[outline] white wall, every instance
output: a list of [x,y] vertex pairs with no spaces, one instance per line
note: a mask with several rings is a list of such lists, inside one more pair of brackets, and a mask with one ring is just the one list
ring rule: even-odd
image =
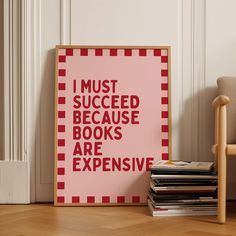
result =
[[25,0],[20,1],[10,0],[0,0],[0,85],[0,203],[30,203],[29,172],[29,167],[26,156],[28,155],[28,151],[25,147],[26,128],[25,124],[27,123],[25,119],[26,109],[25,111],[26,97],[27,93],[25,89],[25,69],[27,65],[24,60],[25,56],[24,40],[25,36],[23,28],[24,20],[24,14],[20,11],[23,7]]
[[[216,94],[216,78],[221,75],[235,75],[236,34],[233,28],[233,22],[236,22],[236,16],[233,11],[236,7],[236,1],[231,0],[104,0],[21,0],[29,5],[27,5],[29,43],[28,43],[30,62],[28,93],[30,100],[28,105],[29,121],[28,136],[29,142],[31,169],[31,183],[32,201],[49,201],[53,199],[53,156],[54,136],[53,132],[54,102],[54,63],[55,57],[54,50],[55,44],[106,45],[171,45],[172,117],[173,159],[200,160],[214,160],[210,150],[213,140],[213,111],[211,107],[211,101]],[[236,197],[236,191],[229,196]]]
[[[206,77],[205,86],[209,91],[206,95],[206,102],[207,106],[209,106],[215,94],[213,87],[215,87],[215,81],[218,77],[227,75],[228,76],[236,76],[236,32],[233,28],[235,24],[236,20],[236,16],[235,12],[236,6],[236,0],[229,0],[225,1],[221,0],[207,0],[206,3]],[[227,177],[228,187],[227,185],[228,195],[235,198],[236,194],[236,174],[235,170],[236,166],[236,159],[233,157],[227,157],[227,166],[228,172]],[[207,112],[207,109],[205,113],[206,119],[206,126],[212,130],[213,126],[212,122],[213,118],[212,114]],[[207,148],[208,142],[204,148]],[[213,140],[212,139],[212,135],[208,136]]]
[[[36,38],[36,43],[39,47],[35,57],[36,61],[37,81],[38,106],[37,121],[36,158],[36,200],[40,201],[52,199],[53,184],[53,150],[52,148],[54,144],[53,127],[54,88],[53,84],[54,76],[54,54],[53,49],[56,44],[106,45],[168,45],[172,46],[172,50],[171,54],[172,58],[172,95],[176,101],[180,100],[180,92],[183,90],[178,86],[179,75],[180,73],[178,69],[179,64],[178,59],[180,55],[182,48],[180,41],[182,34],[180,30],[182,27],[182,1],[169,0],[165,1],[157,0],[152,0],[148,1],[142,0],[137,1],[135,0],[77,0],[65,1],[53,0],[49,1],[45,0],[36,0],[35,16]],[[179,103],[173,103],[173,145],[175,152],[173,152],[174,159],[179,157],[179,145],[178,141],[179,135],[178,129],[179,111]]]
[[[54,56],[51,50],[55,44],[108,45],[171,45],[172,110],[173,158],[191,160],[213,160],[210,148],[213,142],[213,112],[210,104],[212,99],[216,94],[216,78],[220,75],[236,74],[235,55],[232,51],[236,49],[234,43],[236,33],[229,27],[236,19],[233,10],[236,6],[236,2],[232,0],[226,2],[222,0],[177,0],[128,0],[79,0],[63,1],[55,0],[51,1],[41,0],[40,16],[41,31],[39,35],[40,40],[41,56],[40,61],[42,67],[38,70],[42,73],[39,79],[47,92],[41,92],[42,97],[39,119],[41,125],[39,139],[41,144],[39,153],[37,157],[39,167],[37,171],[37,184],[40,179],[40,186],[47,186],[46,196],[41,196],[42,189],[38,189],[38,200],[44,200],[51,196],[48,192],[53,181],[52,172],[52,154],[53,136],[52,129],[45,129],[52,125],[53,93],[53,69],[49,66],[53,64]],[[222,57],[216,56],[216,50]]]

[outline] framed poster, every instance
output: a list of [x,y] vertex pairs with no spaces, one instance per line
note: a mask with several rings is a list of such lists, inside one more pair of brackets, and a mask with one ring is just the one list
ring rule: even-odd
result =
[[55,121],[55,205],[91,205],[102,204],[106,205],[119,204],[123,205],[130,204],[146,204],[147,195],[149,186],[150,170],[152,163],[162,159],[169,159],[171,155],[170,98],[170,47],[91,46],[56,46],[56,93],[55,102],[56,106]]

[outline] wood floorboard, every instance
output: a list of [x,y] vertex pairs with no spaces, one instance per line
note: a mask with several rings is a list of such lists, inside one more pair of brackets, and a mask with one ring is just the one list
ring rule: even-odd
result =
[[112,207],[55,207],[49,204],[15,205],[0,205],[0,236],[78,236],[82,235],[87,236],[111,235],[118,236],[153,236],[166,236],[170,235],[181,236],[236,236],[236,202],[229,202],[227,210],[227,223],[223,225],[217,224],[215,216],[178,217],[151,217],[146,206]]

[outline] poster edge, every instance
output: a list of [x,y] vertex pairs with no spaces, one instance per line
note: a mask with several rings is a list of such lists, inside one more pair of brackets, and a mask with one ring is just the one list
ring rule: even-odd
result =
[[74,49],[85,48],[89,48],[93,49],[100,48],[108,49],[113,48],[126,49],[124,48],[139,49],[166,49],[168,58],[168,128],[169,126],[168,133],[168,144],[169,160],[172,160],[172,116],[171,101],[172,103],[171,94],[171,46],[143,46],[111,45],[56,45],[55,50],[56,50],[55,57],[56,55],[55,61],[56,65],[55,66],[55,113],[54,117],[55,121],[54,126],[54,178],[54,206],[143,206],[148,204],[146,203],[137,203],[139,204],[131,203],[121,203],[123,204],[116,203],[112,203],[108,204],[104,203],[94,203],[90,204],[86,203],[82,204],[78,203],[58,203],[57,200],[57,132],[57,119],[58,121],[57,112],[57,107],[58,85],[58,53],[59,49],[76,48]]

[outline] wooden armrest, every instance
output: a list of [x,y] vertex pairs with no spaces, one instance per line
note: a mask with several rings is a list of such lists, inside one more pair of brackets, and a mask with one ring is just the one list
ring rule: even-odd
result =
[[229,97],[228,97],[224,95],[220,95],[216,97],[212,103],[212,106],[215,108],[219,106],[227,105],[230,101]]

